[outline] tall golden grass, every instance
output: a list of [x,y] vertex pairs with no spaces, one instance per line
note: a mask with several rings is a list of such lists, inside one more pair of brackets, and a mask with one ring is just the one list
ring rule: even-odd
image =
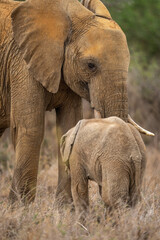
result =
[[72,239],[77,240],[87,239],[92,240],[160,240],[160,152],[157,148],[157,143],[152,141],[152,145],[147,145],[147,164],[141,194],[141,200],[133,209],[117,209],[111,214],[106,214],[104,207],[97,190],[97,185],[94,183],[90,183],[90,210],[87,216],[85,226],[81,225],[76,219],[74,213],[69,211],[69,209],[64,210],[60,215],[54,207],[54,198],[57,182],[57,158],[56,151],[57,145],[56,140],[55,117],[53,113],[47,113],[46,120],[46,128],[44,140],[42,147],[39,168],[37,191],[36,200],[26,208],[20,201],[11,207],[8,203],[8,195],[11,184],[14,162],[14,151],[10,139],[8,130],[3,136],[0,143],[0,240],[8,239],[25,240],[37,240],[41,239],[58,240],[64,239],[68,240]]

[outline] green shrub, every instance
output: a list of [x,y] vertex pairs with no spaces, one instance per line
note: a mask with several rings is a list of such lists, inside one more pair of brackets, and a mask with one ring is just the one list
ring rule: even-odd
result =
[[160,1],[156,0],[152,1],[153,0],[124,0],[120,1],[115,0],[105,1],[104,2],[108,7],[114,20],[121,26],[125,33],[129,42],[129,44],[136,45],[137,48],[142,49],[151,56],[160,55],[160,46],[159,42],[160,36],[159,26],[160,12]]

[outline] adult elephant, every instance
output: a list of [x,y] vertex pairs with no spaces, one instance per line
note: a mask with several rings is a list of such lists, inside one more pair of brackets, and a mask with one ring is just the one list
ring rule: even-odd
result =
[[[119,26],[112,19],[108,11],[102,3],[98,0],[83,1],[84,6],[76,0],[29,0],[23,3],[15,2],[7,0],[0,0],[0,81],[1,85],[0,112],[0,135],[2,135],[5,129],[11,127],[12,138],[16,153],[16,161],[10,194],[10,198],[13,202],[20,195],[26,203],[33,200],[35,196],[40,148],[44,132],[44,116],[46,110],[56,109],[57,121],[57,134],[59,139],[65,132],[76,124],[81,117],[81,98],[84,98],[90,102],[92,107],[100,113],[102,117],[117,116],[127,121],[128,116],[127,81],[127,75],[130,58],[125,35]],[[61,158],[59,153],[59,172],[57,192],[56,195],[67,201],[71,198],[70,181],[62,166]]]

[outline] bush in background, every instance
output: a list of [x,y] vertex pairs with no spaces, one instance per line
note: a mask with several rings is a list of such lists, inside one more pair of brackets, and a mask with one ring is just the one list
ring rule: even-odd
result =
[[142,50],[150,56],[160,56],[160,46],[159,42],[160,36],[159,26],[160,12],[160,1],[156,0],[152,1],[153,0],[124,0],[120,1],[114,0],[104,1],[105,4],[109,6],[109,9],[113,17],[120,25],[126,34],[128,41],[133,45]]

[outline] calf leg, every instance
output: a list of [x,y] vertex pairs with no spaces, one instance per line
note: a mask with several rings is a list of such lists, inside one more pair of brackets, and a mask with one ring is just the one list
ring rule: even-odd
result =
[[118,162],[117,165],[117,166],[110,164],[110,166],[106,168],[108,169],[103,168],[102,173],[102,198],[107,207],[109,207],[109,208],[113,206],[115,207],[121,205],[122,203],[126,203],[125,204],[129,202],[130,180],[129,174],[124,168],[123,170],[123,166],[118,166]]
[[79,217],[81,221],[84,221],[87,208],[89,204],[88,189],[88,178],[86,175],[85,169],[83,167],[79,161],[80,160],[78,156],[74,155],[74,158],[71,157],[70,161],[71,175],[71,187],[73,199],[76,211],[77,216]]

